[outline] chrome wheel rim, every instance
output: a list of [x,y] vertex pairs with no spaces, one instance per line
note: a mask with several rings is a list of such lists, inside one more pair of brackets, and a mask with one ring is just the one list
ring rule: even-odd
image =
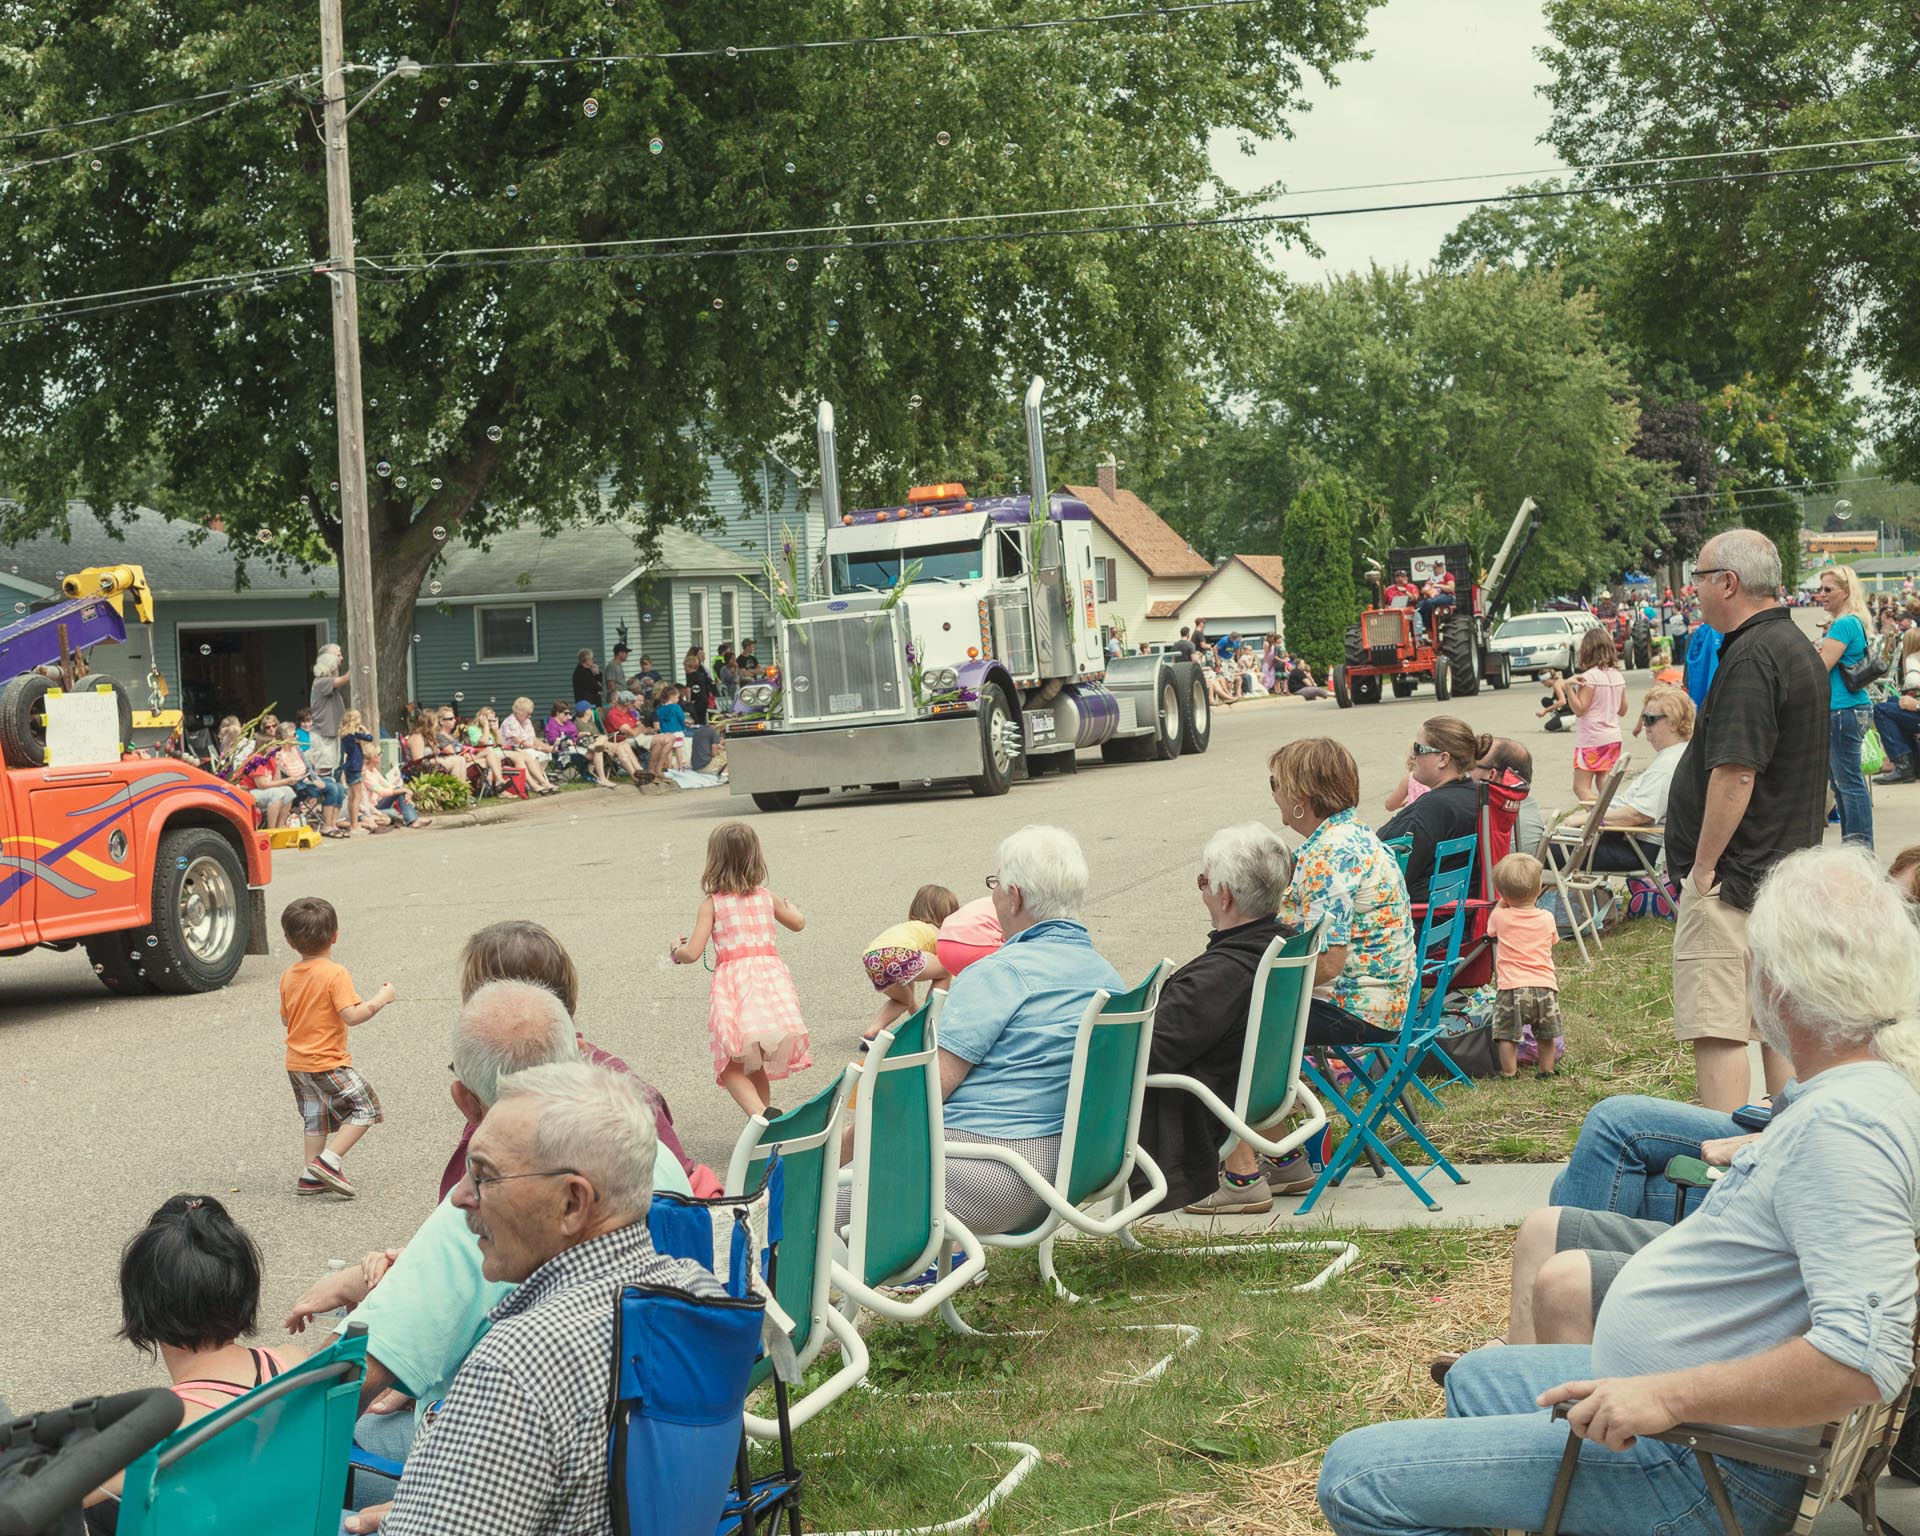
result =
[[206,964],[216,964],[229,952],[238,924],[238,904],[234,887],[226,869],[217,860],[203,855],[191,861],[181,882],[177,908],[178,926],[185,950],[196,960]]
[[1163,686],[1160,696],[1159,719],[1162,740],[1173,740],[1178,734],[1179,707],[1177,689],[1170,678]]
[[[996,770],[1002,773],[1010,771],[1014,753],[1017,747],[1010,745],[1009,737],[1018,730],[1017,723],[1008,718],[1003,699],[996,693],[990,711],[988,734],[992,759]],[[1017,743],[1017,735],[1012,738]]]
[[1206,732],[1210,721],[1210,702],[1206,681],[1202,678],[1197,678],[1191,690],[1191,704],[1192,718],[1196,733]]

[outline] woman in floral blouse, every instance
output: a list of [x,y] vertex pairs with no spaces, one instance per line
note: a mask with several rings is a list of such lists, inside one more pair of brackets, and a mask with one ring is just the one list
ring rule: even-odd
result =
[[1353,755],[1339,742],[1324,737],[1291,741],[1270,757],[1270,786],[1285,825],[1305,839],[1296,852],[1294,878],[1280,905],[1280,922],[1299,931],[1327,918],[1326,944],[1317,964],[1307,1037],[1309,1044],[1365,1044],[1391,1038],[1403,1024],[1416,971],[1414,932],[1406,891],[1396,859],[1370,828],[1356,819],[1360,777]]

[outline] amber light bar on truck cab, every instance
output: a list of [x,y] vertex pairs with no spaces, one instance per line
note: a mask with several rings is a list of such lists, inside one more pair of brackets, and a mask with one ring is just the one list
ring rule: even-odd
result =
[[915,503],[951,500],[965,500],[967,493],[964,484],[955,481],[937,484],[913,487],[906,498],[910,504]]

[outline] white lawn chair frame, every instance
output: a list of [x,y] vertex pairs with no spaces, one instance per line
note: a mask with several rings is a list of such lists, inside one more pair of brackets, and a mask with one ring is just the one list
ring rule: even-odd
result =
[[[832,1282],[849,1302],[897,1322],[924,1321],[953,1295],[976,1282],[986,1268],[981,1242],[960,1220],[944,1208],[945,1170],[944,1120],[938,1060],[937,1020],[947,994],[935,989],[926,1006],[922,1048],[911,1052],[896,1049],[897,1033],[913,1023],[912,1017],[875,1036],[861,1061],[849,1069],[850,1084],[857,1089],[850,1160],[840,1173],[840,1183],[851,1189],[845,1263],[833,1264]],[[881,1100],[880,1085],[885,1076],[901,1072],[922,1074],[925,1097],[930,1177],[926,1184],[928,1237],[920,1253],[888,1276],[888,1282],[914,1278],[936,1261],[944,1265],[953,1243],[962,1249],[962,1261],[934,1284],[908,1296],[894,1296],[866,1281],[870,1221],[877,1213],[871,1209],[875,1144],[875,1117]]]
[[[820,1181],[808,1339],[797,1353],[797,1369],[803,1371],[823,1352],[829,1337],[840,1345],[844,1364],[810,1392],[789,1402],[788,1422],[796,1430],[864,1379],[869,1367],[869,1353],[855,1326],[831,1305],[830,1292],[835,1243],[834,1226],[838,1183],[831,1170],[837,1165],[848,1083],[843,1075],[835,1087],[833,1103],[824,1128],[817,1133],[762,1143],[770,1123],[763,1114],[752,1117],[738,1139],[729,1160],[725,1189],[732,1194],[750,1190],[753,1165],[777,1149],[785,1159],[820,1150],[829,1163]],[[781,1435],[778,1420],[745,1414],[746,1432],[756,1440],[777,1441]]]
[[[1590,897],[1607,886],[1606,877],[1591,870],[1593,855],[1603,828],[1604,817],[1632,759],[1625,754],[1603,780],[1594,801],[1586,810],[1586,820],[1576,841],[1560,836],[1565,822],[1578,812],[1570,810],[1550,828],[1542,848],[1543,874],[1547,888],[1557,891],[1585,965],[1591,962],[1585,936],[1591,933],[1595,954],[1601,949],[1597,911]],[[1557,844],[1567,852],[1563,869],[1550,855],[1550,844]]]

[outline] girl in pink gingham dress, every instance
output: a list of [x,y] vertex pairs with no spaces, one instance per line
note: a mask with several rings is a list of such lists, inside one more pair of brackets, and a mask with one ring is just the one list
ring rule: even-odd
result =
[[731,821],[716,827],[710,837],[702,885],[706,895],[698,911],[692,935],[682,937],[670,956],[678,964],[698,962],[711,936],[717,950],[708,1021],[717,1080],[750,1116],[763,1112],[770,1104],[770,1082],[812,1065],[809,1042],[790,974],[775,950],[775,923],[797,933],[805,927],[804,917],[786,901],[765,889],[766,863],[756,832],[743,822]]

